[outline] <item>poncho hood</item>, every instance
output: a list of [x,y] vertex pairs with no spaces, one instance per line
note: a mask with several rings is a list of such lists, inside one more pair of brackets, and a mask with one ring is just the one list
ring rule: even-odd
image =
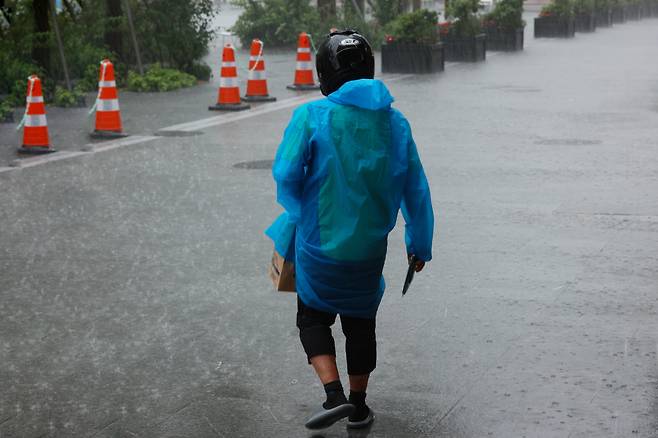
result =
[[354,106],[365,109],[372,110],[380,110],[389,108],[394,99],[383,82],[377,79],[361,79],[346,82],[338,90],[328,96],[329,100],[335,103]]

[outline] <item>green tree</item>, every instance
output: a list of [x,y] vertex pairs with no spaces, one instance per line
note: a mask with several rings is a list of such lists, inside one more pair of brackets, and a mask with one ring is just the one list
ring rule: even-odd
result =
[[237,34],[243,45],[248,46],[253,38],[259,38],[265,41],[271,46],[279,46],[294,45],[300,32],[304,31],[311,34],[315,40],[327,33],[330,26],[329,23],[322,24],[318,10],[310,6],[308,0],[237,0],[235,3],[243,7],[243,11],[232,30]]
[[373,13],[376,19],[381,26],[385,26],[392,21],[399,15],[404,12],[404,8],[405,4],[403,0],[374,0],[370,3],[373,9]]

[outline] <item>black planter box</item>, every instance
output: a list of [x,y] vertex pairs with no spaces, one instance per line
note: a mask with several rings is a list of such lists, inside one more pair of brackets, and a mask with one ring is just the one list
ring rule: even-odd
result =
[[392,42],[382,45],[382,73],[431,73],[443,71],[445,59],[444,46],[442,43],[432,45],[428,44],[421,44]]
[[534,37],[537,38],[545,37],[552,38],[572,38],[575,34],[575,22],[574,18],[565,18],[553,16],[535,17]]
[[524,28],[510,29],[505,29],[494,26],[485,26],[486,40],[486,49],[492,51],[519,51],[524,49]]
[[612,14],[612,9],[605,9],[601,10],[596,10],[596,27],[609,27],[613,25]]
[[624,6],[617,6],[613,8],[612,13],[612,17],[613,23],[625,23],[627,20],[627,8]]
[[575,17],[575,28],[576,32],[594,32],[596,29],[596,17],[594,12],[584,14],[577,14]]
[[446,61],[466,62],[478,62],[486,60],[487,40],[486,34],[483,33],[472,37],[457,37],[449,35],[443,38],[443,42],[445,46],[445,57]]

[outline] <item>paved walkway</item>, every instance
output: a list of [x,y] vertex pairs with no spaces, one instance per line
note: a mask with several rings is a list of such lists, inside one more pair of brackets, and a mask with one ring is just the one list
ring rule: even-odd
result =
[[[0,437],[489,437],[656,437],[656,403],[658,244],[658,46],[658,19],[629,24],[566,41],[531,40],[525,53],[496,55],[482,64],[453,66],[443,74],[388,81],[398,107],[409,116],[429,178],[438,219],[435,258],[404,299],[399,295],[405,269],[401,230],[393,232],[385,275],[389,286],[378,317],[379,361],[368,396],[379,417],[370,431],[349,434],[341,424],[315,435],[303,429],[303,420],[321,401],[322,390],[304,360],[294,325],[294,296],[272,292],[265,272],[272,246],[261,233],[278,212],[268,169],[243,169],[235,164],[271,159],[292,107],[204,128],[195,136],[167,137],[0,174]],[[152,114],[151,130],[208,116],[201,98],[197,109]]]

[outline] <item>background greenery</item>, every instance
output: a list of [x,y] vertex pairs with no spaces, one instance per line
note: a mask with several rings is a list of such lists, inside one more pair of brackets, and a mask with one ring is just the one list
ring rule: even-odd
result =
[[485,15],[484,20],[492,25],[502,29],[517,29],[525,26],[525,22],[522,18],[523,8],[523,0],[499,0],[493,10],[489,13]]
[[[48,0],[0,0],[0,95],[7,95],[5,101],[12,105],[23,104],[27,77],[31,74],[38,74],[43,81],[45,100],[66,106],[72,105],[85,91],[96,91],[99,63],[105,56],[115,63],[118,86],[126,86],[130,70],[134,79],[137,61],[129,30],[125,6],[129,4],[132,12],[136,36],[144,65],[157,64],[155,76],[149,71],[145,80],[149,87],[134,87],[165,90],[191,84],[189,77],[162,73],[160,65],[189,73],[201,79],[209,79],[210,68],[200,63],[214,34],[211,24],[216,11],[213,0],[63,0],[63,9],[55,16],[60,30],[70,76],[76,87],[71,91],[64,89],[64,74],[60,61]],[[159,81],[157,86],[152,85],[154,80]]]
[[400,15],[395,19],[389,23],[386,29],[388,35],[392,36],[395,41],[406,43],[416,43],[433,44],[438,42],[438,16],[436,12],[421,9],[413,12]]
[[451,20],[450,33],[451,36],[465,37],[466,36],[473,36],[481,33],[481,25],[480,20],[477,15],[479,8],[479,0],[450,0],[446,13],[447,17]]
[[[410,7],[420,8],[420,2],[407,0],[369,0],[343,1],[341,7],[337,7],[335,0],[318,0],[318,8],[311,7],[308,0],[235,0],[232,2],[245,8],[232,30],[236,32],[243,45],[248,45],[254,37],[265,39],[270,46],[291,47],[296,45],[298,34],[303,31],[309,33],[316,44],[334,27],[340,29],[351,28],[357,30],[366,37],[374,48],[378,48],[383,42],[386,27]],[[373,19],[365,20],[363,12],[367,5],[372,11]],[[353,7],[356,2],[357,8]]]
[[545,15],[567,18],[574,16],[574,6],[572,0],[552,0],[549,4],[545,5],[542,9],[540,15],[547,16]]

